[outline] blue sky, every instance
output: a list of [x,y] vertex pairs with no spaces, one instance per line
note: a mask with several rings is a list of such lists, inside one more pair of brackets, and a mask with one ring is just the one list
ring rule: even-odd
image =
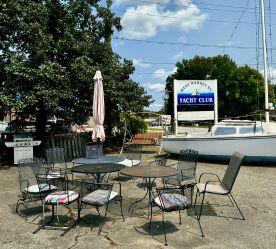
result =
[[[223,0],[150,0],[114,0],[111,8],[121,19],[123,30],[114,34],[112,41],[113,50],[123,58],[132,59],[136,68],[131,78],[146,88],[147,93],[153,96],[154,103],[147,109],[153,111],[159,110],[163,105],[163,100],[166,77],[174,71],[176,62],[183,59],[192,59],[195,55],[206,56],[213,56],[226,53],[239,65],[248,64],[253,67],[257,67],[257,63],[260,70],[263,68],[262,53],[258,55],[256,51],[258,33],[260,34],[259,41],[261,47],[261,32],[255,32],[262,29],[256,24],[259,20],[259,0],[233,0],[229,1]],[[268,59],[270,66],[270,73],[272,81],[276,82],[276,46],[272,51],[270,48],[276,38],[275,32],[276,28],[276,0],[265,0],[267,29]]]

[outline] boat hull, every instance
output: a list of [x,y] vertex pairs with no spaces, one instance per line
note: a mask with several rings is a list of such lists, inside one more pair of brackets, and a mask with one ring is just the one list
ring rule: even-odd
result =
[[162,143],[164,151],[171,153],[178,154],[180,150],[191,149],[197,150],[201,158],[218,159],[226,159],[230,157],[235,151],[242,153],[246,155],[246,161],[276,161],[276,135],[245,136],[225,137],[195,137],[197,138],[182,136],[172,135],[170,136],[166,136],[162,138]]

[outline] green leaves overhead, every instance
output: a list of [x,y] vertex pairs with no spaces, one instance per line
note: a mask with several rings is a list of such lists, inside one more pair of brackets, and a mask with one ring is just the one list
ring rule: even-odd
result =
[[[121,30],[120,19],[107,7],[101,6],[99,0],[67,0],[63,1],[57,0],[8,0],[0,2],[1,13],[0,18],[0,92],[1,96],[0,105],[2,111],[1,115],[10,108],[14,108],[22,113],[46,119],[39,123],[44,126],[48,116],[56,115],[68,122],[84,123],[92,113],[93,77],[97,69],[102,71],[106,103],[106,121],[109,126],[114,125],[119,121],[119,106],[127,111],[130,109],[141,110],[150,103],[150,96],[146,95],[145,90],[129,78],[135,68],[129,60],[122,61],[120,57],[113,53],[111,46],[111,36],[115,30]],[[131,91],[133,97],[129,96]],[[43,127],[38,130],[43,131]]]

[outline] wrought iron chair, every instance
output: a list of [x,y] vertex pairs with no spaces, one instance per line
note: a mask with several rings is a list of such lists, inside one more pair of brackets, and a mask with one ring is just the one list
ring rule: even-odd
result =
[[85,149],[86,153],[86,157],[91,158],[95,158],[95,159],[99,158],[103,156],[103,144],[101,143],[96,143],[98,144],[92,143],[88,143],[87,145],[86,143]]
[[130,167],[139,165],[141,161],[142,153],[142,144],[128,144],[126,148],[125,149],[126,159],[123,161],[119,163],[122,164],[127,167]]
[[167,240],[165,225],[164,218],[164,214],[165,212],[169,212],[178,211],[179,213],[179,224],[182,224],[181,217],[181,210],[193,209],[195,213],[201,232],[201,236],[204,237],[199,217],[191,202],[191,196],[187,195],[183,195],[183,190],[177,187],[173,187],[165,188],[167,187],[163,188],[158,188],[156,189],[157,193],[157,195],[153,200],[151,205],[151,209],[150,220],[149,228],[151,231],[152,216],[152,212],[153,206],[157,206],[162,212],[162,217],[163,229],[165,241],[165,245],[168,245]]
[[36,176],[38,174],[46,174],[49,170],[49,166],[44,159],[40,158],[30,158],[26,159],[19,160],[18,165],[18,177],[20,188],[20,197],[16,205],[16,213],[25,218],[26,220],[26,216],[19,212],[19,206],[24,205],[26,210],[28,207],[28,202],[34,202],[41,201],[41,204],[43,204],[43,200],[45,196],[57,189],[57,187],[53,185],[49,184],[45,182],[37,183]]
[[[237,176],[243,161],[244,161],[245,157],[245,155],[235,152],[231,157],[226,171],[222,180],[220,180],[219,176],[213,173],[202,173],[199,178],[199,182],[196,185],[197,189],[195,201],[194,205],[196,205],[197,198],[199,194],[203,194],[202,200],[201,203],[199,215],[199,219],[201,218],[202,210],[203,205],[205,197],[205,194],[226,195],[227,195],[230,201],[233,206],[235,204],[238,210],[241,215],[243,220],[245,219],[231,192],[235,182]],[[209,180],[202,184],[202,180],[203,176],[215,176],[217,180]]]
[[54,169],[57,169],[62,171],[63,172],[67,172],[68,174],[69,168],[68,170],[67,164],[65,158],[65,152],[64,148],[48,148],[50,149],[46,149],[46,156],[47,162],[52,164]]
[[184,150],[180,150],[179,159],[178,158],[177,168],[179,171],[179,175],[171,177],[164,179],[165,186],[166,185],[172,185],[177,186],[182,189],[187,188],[188,185],[191,190],[191,201],[193,201],[192,196],[193,198],[194,187],[196,184],[196,170],[198,159],[198,151],[196,151],[191,149],[188,149]]
[[[83,196],[81,199],[81,203],[80,205],[78,217],[80,218],[80,214],[82,210],[84,205],[89,205],[95,207],[99,215],[100,215],[99,207],[105,207],[105,213],[104,218],[105,216],[106,218],[110,202],[120,203],[120,205],[121,215],[124,222],[124,217],[122,208],[122,204],[123,198],[121,192],[121,183],[94,183],[90,181],[84,180],[85,181],[81,181],[81,192]],[[118,184],[119,188],[118,192],[113,191],[114,184]],[[99,235],[102,229],[102,227],[100,227],[99,231]]]
[[[66,234],[72,227],[76,226],[77,222],[79,219],[76,220],[72,223],[67,226],[59,227],[61,226],[56,226],[52,225],[53,220],[54,222],[55,214],[55,207],[56,209],[56,215],[59,222],[58,211],[58,207],[61,205],[65,205],[67,206],[76,201],[77,201],[77,208],[79,208],[79,193],[68,188],[68,178],[66,173],[62,175],[61,175],[59,179],[60,180],[60,184],[58,184],[58,190],[54,192],[49,194],[44,198],[43,203],[43,212],[44,214],[45,206],[48,205],[52,207],[51,218],[47,221],[44,220],[44,215],[43,218],[43,223],[32,233],[34,234],[38,232],[40,230],[44,228],[49,226],[53,228],[61,228],[66,230],[60,235],[62,236]],[[38,174],[37,176],[37,180],[38,184],[46,182],[52,179],[52,174],[53,173],[49,172],[46,175],[42,174]],[[54,175],[54,176],[56,180],[56,175]]]

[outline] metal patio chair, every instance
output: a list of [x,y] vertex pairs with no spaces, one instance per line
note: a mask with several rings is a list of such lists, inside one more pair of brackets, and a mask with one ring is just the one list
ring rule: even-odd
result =
[[[118,183],[94,183],[85,179],[79,181],[81,185],[81,191],[80,191],[83,197],[81,198],[81,202],[80,204],[78,217],[80,218],[80,214],[82,210],[84,205],[89,205],[95,207],[98,213],[99,216],[100,214],[100,207],[105,207],[105,213],[104,218],[106,218],[109,206],[111,202],[118,203],[120,203],[120,207],[121,215],[124,222],[124,217],[122,208],[122,204],[123,198],[121,192],[121,183],[117,182]],[[115,192],[113,188],[115,184],[119,186],[118,192]],[[102,227],[100,227],[99,231],[99,235],[102,229]]]
[[182,189],[187,188],[188,185],[191,190],[191,198],[193,197],[194,187],[196,184],[196,170],[198,159],[198,151],[196,151],[191,149],[188,149],[184,150],[180,150],[179,157],[177,165],[177,169],[179,170],[179,175],[168,178],[164,180],[164,184],[167,185],[172,185],[177,186]]
[[157,195],[153,200],[151,204],[151,208],[150,221],[149,228],[151,231],[152,217],[152,213],[153,206],[157,206],[162,212],[163,234],[164,232],[165,243],[163,243],[167,246],[168,245],[167,240],[165,224],[164,218],[164,214],[165,212],[169,212],[178,211],[179,213],[179,224],[182,224],[181,217],[181,210],[193,209],[201,231],[201,236],[204,237],[199,217],[191,202],[191,196],[188,195],[190,194],[184,195],[184,190],[181,189],[177,187],[166,187],[164,188],[158,188],[156,189],[157,193]]
[[22,205],[25,207],[25,211],[28,207],[28,203],[40,201],[43,205],[43,200],[45,196],[57,189],[57,187],[51,184],[45,182],[37,183],[36,176],[38,174],[45,174],[49,171],[50,167],[43,158],[30,158],[26,159],[18,160],[18,177],[20,189],[20,197],[16,205],[16,213],[25,218],[26,219],[27,217],[21,213],[19,213],[19,206]]
[[[245,219],[231,192],[235,182],[237,176],[243,161],[244,161],[245,157],[245,155],[235,152],[231,157],[227,168],[223,178],[222,181],[219,177],[219,176],[213,173],[202,173],[199,178],[199,182],[196,185],[197,189],[195,201],[194,205],[196,205],[196,203],[198,195],[203,194],[202,200],[201,203],[199,215],[199,219],[201,218],[202,210],[203,205],[205,197],[206,194],[225,195],[227,195],[232,205],[237,207],[238,210],[241,215],[243,220]],[[202,178],[206,176],[215,176],[217,180],[209,180],[203,183],[202,182]]]
[[128,144],[126,148],[125,149],[125,155],[126,159],[123,161],[118,163],[125,165],[123,166],[129,167],[136,166],[140,164],[142,155],[142,144]]
[[69,170],[67,166],[67,163],[65,159],[65,152],[64,148],[60,148],[58,147],[56,148],[52,148],[46,149],[46,158],[47,162],[52,164],[54,169],[59,169],[64,172],[70,171]]
[[[49,220],[45,220],[43,214],[43,220],[42,225],[41,225],[32,233],[34,234],[46,227],[53,228],[58,228],[65,229],[65,230],[61,235],[61,236],[65,235],[68,231],[76,225],[79,219],[75,220],[72,218],[73,222],[72,223],[65,226],[60,226],[60,224],[57,225],[53,224],[54,219],[55,217],[55,212],[57,218],[59,224],[59,213],[58,215],[59,206],[68,206],[72,203],[76,201],[77,203],[77,210],[79,207],[79,198],[80,196],[78,192],[69,189],[68,186],[68,178],[66,173],[62,175],[61,175],[59,179],[60,180],[57,191],[54,192],[49,194],[44,198],[43,203],[43,212],[44,214],[45,206],[51,206],[52,208],[51,216]],[[37,182],[40,183],[44,183],[44,182],[52,179],[51,173],[50,171],[47,175],[42,174],[38,174],[37,177]],[[71,211],[71,207],[69,207],[69,211]],[[54,176],[56,180],[57,179],[55,174]],[[55,207],[56,209],[56,213],[55,211]]]

